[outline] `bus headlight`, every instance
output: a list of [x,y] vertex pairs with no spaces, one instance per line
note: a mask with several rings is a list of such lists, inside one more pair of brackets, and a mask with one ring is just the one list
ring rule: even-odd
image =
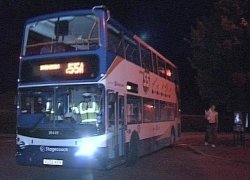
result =
[[75,152],[75,156],[91,156],[96,152],[99,147],[105,147],[106,145],[106,141],[108,137],[107,135],[99,135],[101,136],[87,137],[80,139],[78,149],[76,153]]
[[86,141],[84,142],[80,145],[78,151],[74,154],[77,156],[91,156],[95,153],[97,148],[95,142],[92,142],[89,140],[90,141]]

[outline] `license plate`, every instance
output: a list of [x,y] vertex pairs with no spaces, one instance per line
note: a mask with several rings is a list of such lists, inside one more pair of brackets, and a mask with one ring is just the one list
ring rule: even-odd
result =
[[55,165],[62,166],[63,164],[63,160],[49,159],[43,159],[43,164],[46,165]]

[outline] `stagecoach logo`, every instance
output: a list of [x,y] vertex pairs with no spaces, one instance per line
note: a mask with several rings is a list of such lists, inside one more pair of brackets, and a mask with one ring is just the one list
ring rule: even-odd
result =
[[144,71],[143,74],[143,89],[145,93],[147,93],[149,89],[150,85],[150,76],[149,71]]
[[40,146],[40,151],[43,152],[67,152],[70,150],[68,148],[60,147],[52,147],[44,146]]

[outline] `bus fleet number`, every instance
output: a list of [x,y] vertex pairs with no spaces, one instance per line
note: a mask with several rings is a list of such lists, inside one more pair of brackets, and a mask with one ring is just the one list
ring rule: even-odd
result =
[[66,74],[71,74],[69,75],[76,74],[83,74],[84,72],[84,63],[82,62],[70,62],[72,63],[67,63],[67,67],[65,71]]

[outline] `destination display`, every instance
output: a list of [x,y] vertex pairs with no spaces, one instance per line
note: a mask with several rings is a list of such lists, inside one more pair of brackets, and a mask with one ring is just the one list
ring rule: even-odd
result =
[[59,59],[33,60],[21,61],[21,75],[20,82],[40,82],[68,80],[74,80],[93,79],[97,77],[98,76],[99,68],[99,61],[97,56],[86,56],[82,57],[76,57]]
[[68,63],[60,64],[41,64],[39,70],[42,71],[47,72],[54,71],[58,71],[62,70],[65,74],[71,75],[76,74],[84,74],[84,62],[66,62]]

